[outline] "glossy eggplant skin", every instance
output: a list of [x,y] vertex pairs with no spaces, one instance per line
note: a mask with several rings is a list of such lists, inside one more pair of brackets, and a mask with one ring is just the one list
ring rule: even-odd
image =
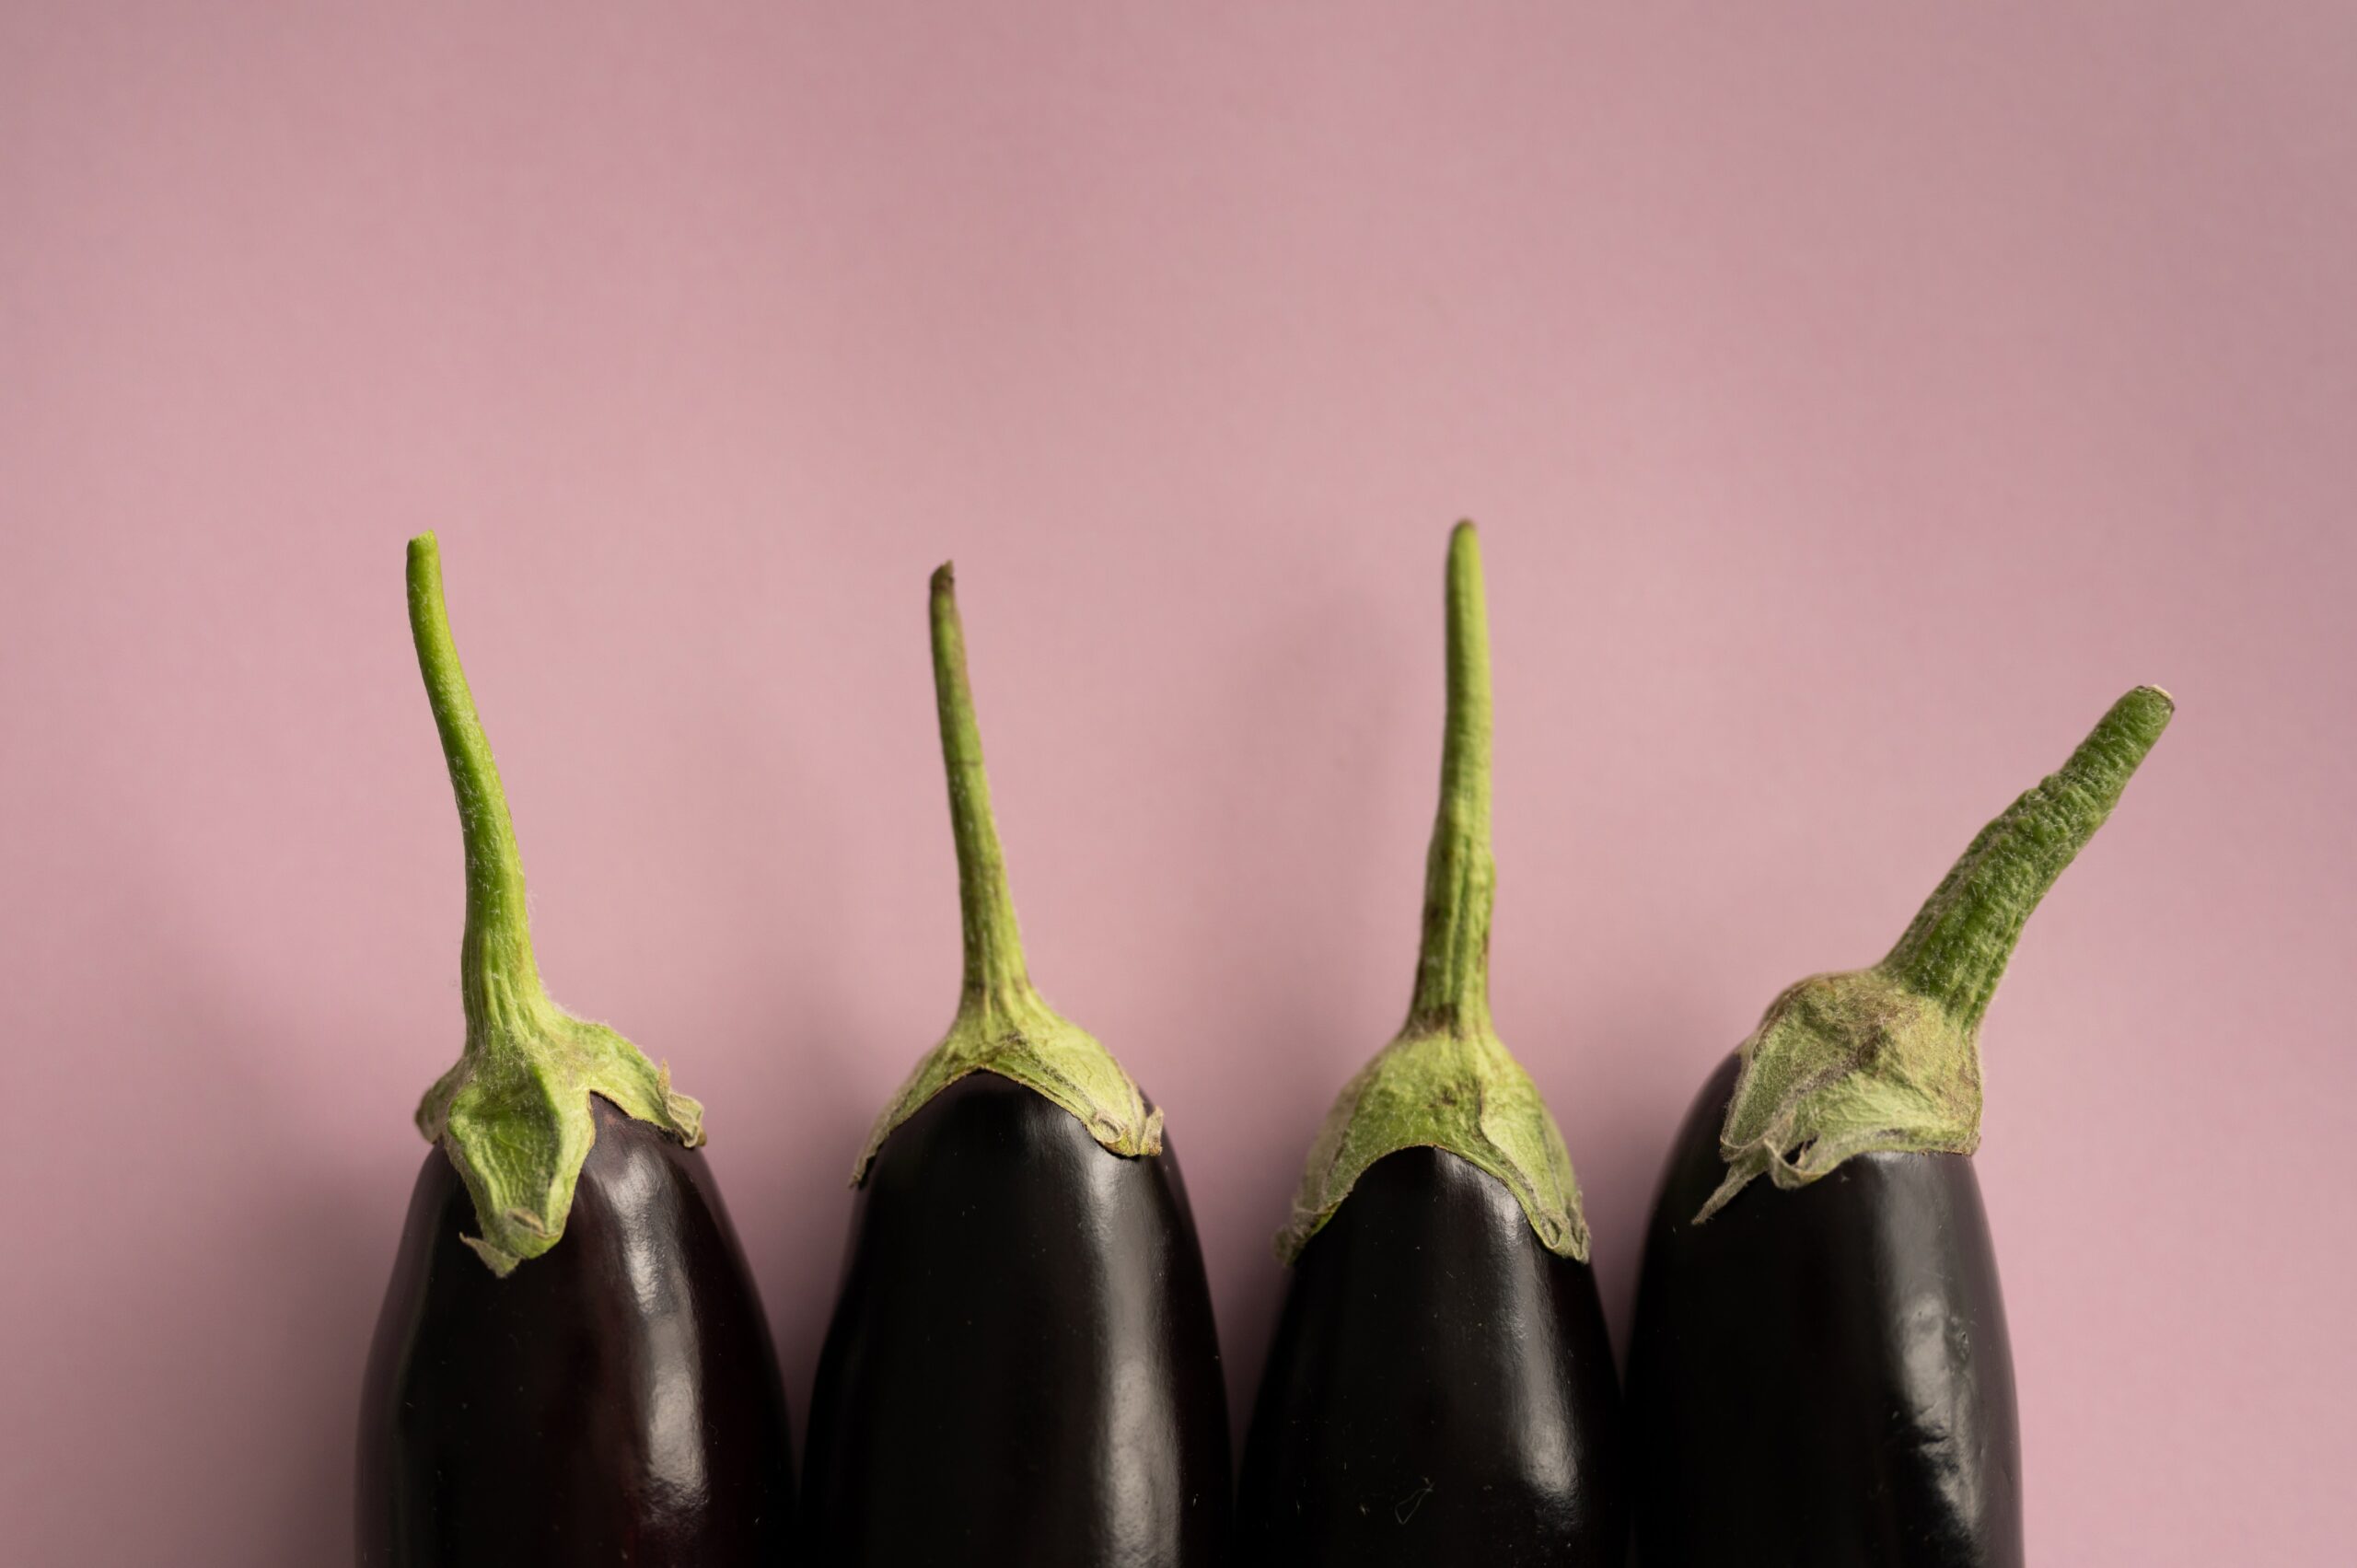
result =
[[1698,1097],[1675,1144],[1647,1238],[1631,1353],[1630,1385],[1636,1463],[1639,1561],[1646,1568],[2018,1568],[2024,1562],[2016,1411],[2008,1339],[1990,1232],[1970,1159],[1948,1154],[1876,1153],[1852,1156],[1816,1183],[1786,1191],[1757,1179],[1701,1226],[1690,1222],[1724,1175],[1717,1139],[1738,1063],[1731,1057]]
[[1451,1152],[1417,1146],[1378,1159],[1297,1259],[1248,1435],[1238,1505],[1238,1562],[1249,1568],[1327,1564],[1373,1568],[1462,1564],[1621,1568],[1627,1532],[1620,1398],[1606,1328],[1591,1269],[1545,1249],[1505,1185]]
[[450,1161],[437,1147],[424,1160],[376,1334],[364,1390],[358,1479],[357,1561],[365,1568],[769,1568],[789,1560],[792,1496],[786,1409],[766,1319],[703,1155],[596,1099],[596,1133],[561,1240],[501,1280],[459,1240],[476,1228],[471,1202]]
[[1225,1562],[1229,1517],[1230,1452],[1224,1386],[1210,1297],[1183,1183],[1173,1153],[1124,1158],[1101,1147],[1076,1117],[1028,1088],[984,1071],[954,1081],[885,1139],[857,1198],[841,1295],[817,1371],[803,1488],[810,1563],[863,1567],[1204,1568]]

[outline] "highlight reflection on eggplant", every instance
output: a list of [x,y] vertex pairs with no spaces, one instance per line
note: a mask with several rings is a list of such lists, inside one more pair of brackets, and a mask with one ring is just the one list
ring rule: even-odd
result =
[[1787,990],[1702,1089],[1675,1144],[1647,1237],[1631,1353],[1630,1390],[1637,1468],[1639,1559],[1648,1568],[2017,1568],[2023,1561],[2020,1460],[2010,1350],[1993,1250],[1972,1165],[1982,1107],[1978,1028],[2029,913],[2107,815],[2174,711],[2166,693],[2141,687],[2119,701],[2061,771],[2021,797],[1976,838],[1887,958],[1869,970],[1811,978]]
[[563,1012],[542,987],[528,929],[523,876],[503,790],[448,631],[435,540],[429,533],[409,545],[409,593],[413,636],[460,810],[469,884],[460,979],[468,1028],[460,1062],[426,1094],[416,1121],[433,1144],[421,1170],[367,1365],[358,1452],[356,1556],[363,1568],[600,1568],[615,1562],[721,1568],[786,1562],[793,1500],[785,1406],[764,1314],[702,1154],[702,1109],[619,1033]]
[[1618,1390],[1570,1156],[1539,1093],[1495,1034],[1488,1006],[1488,948],[1495,883],[1490,837],[1491,679],[1478,542],[1469,523],[1452,536],[1447,590],[1447,714],[1440,809],[1428,861],[1422,948],[1411,1009],[1401,1033],[1343,1090],[1316,1143],[1279,1254],[1295,1266],[1247,1440],[1238,1505],[1239,1560],[1253,1568],[1457,1564],[1620,1565],[1626,1538]]
[[869,1568],[1017,1565],[1027,1568],[1200,1568],[1224,1561],[1229,1516],[1229,1453],[1224,1388],[1209,1295],[1183,1183],[1156,1111],[1103,1045],[1051,1009],[1028,977],[990,802],[949,567],[932,581],[931,619],[939,718],[959,874],[965,977],[957,1019],[880,1117],[853,1175],[858,1193],[842,1289],[818,1370],[807,1445],[804,1495],[812,1562]]

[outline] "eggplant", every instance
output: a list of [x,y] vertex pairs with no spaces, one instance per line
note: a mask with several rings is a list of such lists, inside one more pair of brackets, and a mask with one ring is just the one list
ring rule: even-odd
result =
[[1497,1037],[1488,1007],[1488,950],[1496,875],[1490,843],[1492,689],[1479,547],[1471,524],[1459,524],[1450,542],[1446,592],[1447,710],[1440,807],[1428,858],[1421,956],[1403,1031],[1343,1089],[1315,1144],[1278,1255],[1294,1268],[1247,1436],[1237,1509],[1238,1561],[1248,1565],[1620,1565],[1627,1534],[1620,1398],[1576,1180],[1561,1134],[1535,1085]]
[[563,1012],[543,989],[528,933],[523,876],[505,798],[448,630],[435,539],[427,533],[408,547],[409,610],[417,651],[460,811],[468,875],[460,976],[468,1034],[459,1062],[425,1095],[415,1120],[428,1142],[366,1365],[357,1458],[356,1561],[366,1568],[602,1568],[614,1563],[730,1568],[790,1561],[793,1499],[786,1406],[765,1315],[703,1153],[702,1109],[618,1032]]
[[1983,1110],[1979,1026],[2030,912],[2107,818],[2174,711],[2166,693],[2146,686],[2120,698],[2067,762],[1982,830],[1883,961],[1866,970],[1809,978],[1786,990],[1702,1088],[1674,1144],[1645,1240],[1629,1367],[1640,1562],[1647,1568],[2018,1568],[2024,1560],[2021,1465],[2010,1348],[1993,1247],[1972,1163]]
[[930,607],[936,696],[958,870],[965,967],[960,1003],[946,1039],[922,1060],[877,1121],[852,1172],[856,1195],[841,1289],[819,1364],[807,1438],[803,1493],[808,1562],[823,1565],[1063,1568],[1200,1568],[1225,1561],[1230,1513],[1229,1443],[1223,1376],[1206,1278],[1183,1181],[1159,1112],[1102,1044],[1051,1009],[1028,978],[990,802],[950,566],[934,574]]

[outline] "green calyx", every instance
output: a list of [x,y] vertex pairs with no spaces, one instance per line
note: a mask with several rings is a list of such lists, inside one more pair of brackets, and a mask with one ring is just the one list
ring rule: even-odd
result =
[[1161,1111],[1149,1109],[1135,1083],[1101,1042],[1050,1007],[1029,979],[992,808],[951,567],[945,563],[930,580],[930,620],[939,724],[958,869],[964,958],[963,985],[957,1015],[945,1039],[921,1060],[877,1121],[853,1168],[851,1184],[857,1187],[888,1136],[948,1085],[973,1072],[990,1072],[1027,1086],[1080,1119],[1101,1145],[1120,1156],[1159,1155],[1163,1146]]
[[416,650],[456,795],[466,849],[467,898],[460,980],[468,1032],[459,1060],[425,1095],[415,1116],[421,1133],[445,1150],[469,1190],[482,1235],[463,1239],[501,1277],[561,1240],[583,1163],[594,1141],[593,1093],[692,1147],[703,1142],[701,1105],[671,1088],[668,1068],[651,1063],[634,1045],[606,1026],[572,1016],[552,1001],[542,985],[529,937],[523,874],[504,791],[449,632],[435,540],[430,532],[409,541],[407,572],[410,615]]
[[1422,1145],[1446,1150],[1497,1178],[1513,1192],[1544,1246],[1560,1255],[1585,1261],[1590,1239],[1568,1150],[1536,1086],[1496,1035],[1488,1006],[1488,955],[1496,875],[1490,833],[1492,693],[1480,558],[1473,525],[1460,522],[1452,536],[1446,573],[1447,701],[1440,806],[1428,857],[1422,942],[1413,999],[1402,1031],[1342,1089],[1314,1143],[1290,1221],[1276,1239],[1278,1256],[1290,1264],[1336,1212],[1367,1168],[1389,1154]]
[[1704,1222],[1762,1173],[1782,1190],[1816,1181],[1854,1155],[1872,1151],[1972,1153],[1979,1145],[1982,1097],[1978,1028],[2026,920],[2059,876],[2107,819],[2131,777],[2170,721],[2174,701],[2157,687],[2137,687],[2118,701],[2061,770],[2024,795],[1977,836],[1884,960],[1867,970],[1809,978],[1783,992],[1740,1049],[1741,1064],[1720,1138],[1728,1173],[1695,1218]]

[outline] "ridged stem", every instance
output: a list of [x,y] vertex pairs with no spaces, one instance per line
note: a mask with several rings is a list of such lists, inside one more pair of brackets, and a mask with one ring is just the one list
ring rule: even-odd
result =
[[1491,842],[1492,687],[1482,573],[1478,538],[1471,522],[1460,522],[1451,536],[1446,579],[1446,709],[1439,807],[1430,847],[1418,970],[1409,1022],[1410,1028],[1466,1038],[1489,1031],[1488,952],[1494,900],[1495,871]]
[[962,624],[956,602],[953,565],[946,563],[932,575],[930,596],[932,646],[940,733],[958,869],[965,978],[960,1010],[998,1010],[1033,995],[993,815],[968,671]]
[[1968,1031],[1978,1028],[2030,913],[2112,811],[2125,785],[2165,729],[2174,711],[2174,701],[2161,689],[2143,685],[2120,697],[2059,771],[2025,794],[1981,831],[1925,904],[1879,968],[1919,993],[1930,997]]
[[465,847],[467,897],[461,958],[461,991],[470,1032],[546,999],[528,933],[525,879],[504,790],[449,630],[435,537],[429,532],[409,541],[407,563],[408,601],[414,645],[456,796]]

